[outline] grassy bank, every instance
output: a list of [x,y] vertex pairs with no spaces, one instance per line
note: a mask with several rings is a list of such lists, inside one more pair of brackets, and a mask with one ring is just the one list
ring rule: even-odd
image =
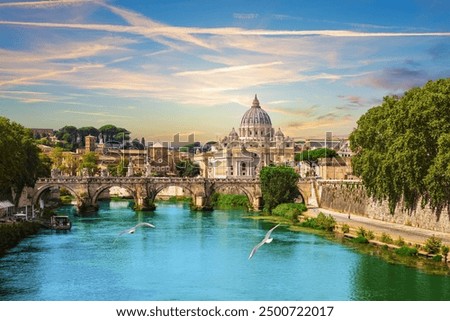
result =
[[353,249],[356,251],[367,255],[376,256],[390,263],[407,265],[407,266],[420,269],[431,274],[450,275],[450,267],[446,262],[448,251],[448,247],[442,244],[438,238],[433,237],[429,238],[425,244],[412,244],[400,238],[394,239],[389,235],[385,233],[377,236],[373,231],[362,228],[354,229],[350,230],[348,226],[344,225],[338,225],[331,216],[327,216],[321,213],[315,218],[300,216],[298,222],[294,222],[282,216],[265,215],[261,216],[247,216],[247,218],[253,219],[264,220],[275,224],[280,223],[286,226],[290,231],[314,234]]
[[192,198],[188,196],[172,196],[166,200],[157,200],[160,201],[172,203],[183,202],[192,202]]
[[30,235],[36,234],[41,228],[40,224],[35,222],[17,222],[15,223],[10,223],[0,224],[0,256],[4,255],[7,250],[15,246],[23,239]]
[[248,199],[246,195],[234,194],[225,194],[215,193],[212,197],[211,204],[214,208],[227,209],[239,208],[243,208],[248,209],[250,205]]

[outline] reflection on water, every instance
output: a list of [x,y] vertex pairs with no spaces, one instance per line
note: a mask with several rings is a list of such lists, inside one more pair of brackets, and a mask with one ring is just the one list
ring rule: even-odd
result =
[[384,300],[432,300],[434,301],[450,299],[450,277],[430,275],[410,267],[382,262],[377,258],[365,254],[360,261],[355,272],[354,293],[353,300],[371,300],[375,301]]
[[[0,300],[7,300],[367,300],[450,300],[450,278],[441,276],[431,276],[403,266],[389,264],[371,256],[359,254],[348,248],[331,242],[315,235],[291,232],[281,226],[272,233],[273,242],[262,247],[251,260],[247,259],[251,250],[274,224],[243,218],[247,213],[239,210],[217,211],[209,213],[191,212],[185,204],[160,203],[154,213],[133,212],[128,202],[102,202],[98,214],[88,217],[78,217],[71,206],[59,209],[72,217],[73,227],[69,232],[44,231],[23,241],[0,260]],[[137,224],[139,222],[149,222],[155,225],[155,229],[138,228],[135,234],[124,234],[119,237],[120,232]]]

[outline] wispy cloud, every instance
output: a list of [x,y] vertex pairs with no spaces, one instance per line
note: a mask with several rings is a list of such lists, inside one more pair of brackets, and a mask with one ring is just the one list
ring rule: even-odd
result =
[[308,107],[303,108],[303,107],[292,108],[284,107],[272,107],[273,103],[268,103],[268,107],[265,107],[266,110],[271,113],[277,113],[285,115],[292,116],[311,117],[316,111],[317,113],[318,106],[316,105]]
[[198,38],[192,37],[192,35],[235,36],[315,36],[338,37],[352,38],[359,37],[375,37],[379,38],[384,37],[450,37],[450,32],[362,32],[347,30],[279,30],[257,29],[248,29],[227,27],[223,28],[176,27],[157,23],[150,19],[128,11],[116,7],[108,6],[113,12],[118,14],[129,22],[131,26],[122,25],[100,24],[55,23],[47,22],[0,21],[0,24],[18,25],[32,27],[59,28],[92,30],[139,34],[154,39],[160,36],[191,43],[202,47],[211,48],[210,44]]
[[45,92],[29,91],[23,91],[13,90],[9,91],[7,90],[4,90],[0,91],[0,98],[12,100],[16,100],[26,104],[33,103],[46,102],[50,102],[54,100],[55,98],[50,94]]
[[352,124],[356,120],[350,115],[342,115],[342,116],[331,113],[319,116],[315,120],[298,122],[291,122],[287,124],[288,130],[303,131],[310,130],[314,130],[318,132],[323,130],[323,128],[327,128],[331,130],[334,128],[338,129]]
[[392,90],[392,91],[399,90],[406,90],[412,87],[421,86],[430,79],[428,73],[423,70],[404,68],[406,67],[400,67],[396,68],[387,68],[380,71],[374,72],[370,74],[359,80],[354,80],[361,85],[368,86],[376,88]]
[[14,2],[10,2],[0,3],[0,7],[16,7],[39,8],[43,8],[63,6],[72,5],[78,5],[90,3],[100,2],[100,0],[96,1],[90,0],[48,0],[46,1],[32,1]]
[[88,112],[69,110],[65,110],[62,112],[67,113],[81,115],[93,116],[97,117],[106,118],[133,118],[135,117],[124,115],[120,115],[112,114],[109,112]]
[[[175,102],[180,110],[192,106],[209,111],[225,104],[241,105],[247,109],[251,101],[251,95],[265,91],[273,92],[263,104],[266,110],[288,125],[287,131],[324,129],[328,126],[350,126],[355,117],[344,113],[355,113],[369,104],[368,98],[362,95],[363,87],[376,88],[376,94],[398,90],[421,84],[437,74],[425,67],[429,60],[445,62],[449,32],[421,32],[427,29],[401,28],[371,24],[341,23],[336,29],[331,26],[325,30],[287,29],[220,27],[202,27],[193,23],[188,26],[179,26],[163,23],[139,13],[116,5],[113,1],[58,0],[50,1],[0,2],[1,9],[13,8],[24,15],[10,16],[2,15],[0,26],[15,26],[7,30],[27,30],[36,35],[49,35],[49,39],[37,39],[13,48],[0,50],[0,97],[27,103],[51,102],[65,104],[93,105],[106,100],[123,100],[126,106],[144,106],[148,112]],[[280,14],[276,15],[237,11],[229,18],[234,25],[258,22],[264,19],[277,19],[277,26],[286,26],[292,22],[298,27],[312,19]],[[72,110],[72,106],[65,105],[69,110],[64,113],[90,117],[109,117],[103,110],[83,111]],[[412,56],[406,51],[426,37],[430,46],[422,51],[422,57]],[[52,14],[72,7],[80,10],[70,10],[70,20]],[[324,100],[319,94],[326,91],[333,91],[334,104]],[[96,10],[105,15],[102,24],[95,14]],[[317,97],[301,100],[301,95],[315,95]],[[288,122],[296,117],[303,118],[303,122]],[[68,92],[62,92],[61,88],[72,90],[81,96]],[[110,117],[125,117],[113,112]],[[396,32],[392,30],[409,30],[409,32]],[[304,107],[300,101],[309,101]],[[325,113],[326,107],[334,112]],[[353,93],[340,96],[336,93]],[[323,113],[319,117],[313,118],[319,112]],[[31,94],[41,90],[43,94]]]
[[201,76],[216,74],[234,72],[246,72],[250,70],[273,66],[282,64],[282,62],[278,61],[274,62],[263,64],[244,65],[240,66],[234,66],[204,70],[191,71],[187,71],[176,73],[177,76],[194,76],[203,75]]
[[257,19],[259,16],[259,14],[255,13],[234,13],[233,16],[236,19],[241,19],[246,20]]
[[345,105],[343,106],[336,107],[336,109],[341,110],[350,110],[368,107],[368,103],[367,99],[361,96],[350,95],[344,96],[346,95],[339,95],[338,98],[339,98],[345,102]]

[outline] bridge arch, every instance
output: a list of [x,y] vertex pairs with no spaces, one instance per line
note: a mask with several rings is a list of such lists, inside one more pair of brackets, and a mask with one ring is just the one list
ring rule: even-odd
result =
[[[235,194],[244,195],[246,196],[249,203],[249,208],[253,208],[252,207],[255,201],[255,195],[246,188],[242,186],[238,186],[236,185],[232,186],[224,184],[216,184],[214,187],[214,192],[220,193],[221,192],[226,192],[222,194]],[[234,192],[238,192],[239,193],[234,193]]]
[[152,194],[153,198],[154,201],[156,197],[161,191],[162,191],[167,188],[172,187],[179,187],[183,189],[188,191],[192,197],[195,197],[195,195],[197,191],[187,184],[171,183],[167,183],[165,184],[159,184],[155,186],[154,187]]
[[110,183],[111,184],[102,185],[98,188],[96,190],[92,198],[92,204],[94,205],[98,203],[98,199],[100,196],[104,191],[113,187],[120,187],[125,189],[132,196],[135,203],[136,205],[137,203],[137,196],[136,189],[132,186],[118,184]]
[[81,203],[81,197],[74,189],[67,185],[63,184],[55,184],[49,183],[47,184],[42,186],[37,189],[33,196],[32,200],[32,204],[37,205],[38,205],[39,201],[41,197],[45,192],[50,190],[52,188],[56,188],[60,189],[63,188],[67,189],[70,193],[72,195],[77,198],[77,203]]
[[255,210],[260,210],[262,203],[262,196],[260,187],[259,182],[255,181],[240,181],[240,184],[236,184],[236,182],[232,180],[226,180],[224,181],[217,181],[213,186],[214,191],[218,192],[223,191],[228,191],[224,194],[230,194],[229,191],[236,191],[240,194],[246,196],[249,202],[249,208]]

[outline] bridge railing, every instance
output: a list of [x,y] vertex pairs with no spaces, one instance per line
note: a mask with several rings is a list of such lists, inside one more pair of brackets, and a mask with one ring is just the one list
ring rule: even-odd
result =
[[[94,176],[85,177],[81,176],[56,176],[58,177],[44,178],[40,178],[36,181],[39,183],[95,183],[118,183],[122,184],[127,183],[172,183],[176,184],[183,183],[202,183],[206,182],[229,183],[260,183],[260,179],[251,177],[247,178],[215,178],[193,177],[118,177],[110,176],[106,177]],[[339,180],[334,179],[330,180],[310,178],[300,178],[298,182],[318,182],[319,184],[336,183],[361,183],[361,180],[356,179],[352,180],[345,179]]]
[[259,178],[210,178],[196,177],[192,178],[186,177],[102,177],[94,176],[90,177],[74,176],[56,176],[58,177],[44,178],[39,178],[36,182],[41,184],[50,183],[58,183],[62,184],[65,183],[96,183],[111,184],[118,183],[116,184],[151,183],[171,183],[175,184],[186,183],[203,183],[207,182],[222,183],[258,183],[260,182]]

